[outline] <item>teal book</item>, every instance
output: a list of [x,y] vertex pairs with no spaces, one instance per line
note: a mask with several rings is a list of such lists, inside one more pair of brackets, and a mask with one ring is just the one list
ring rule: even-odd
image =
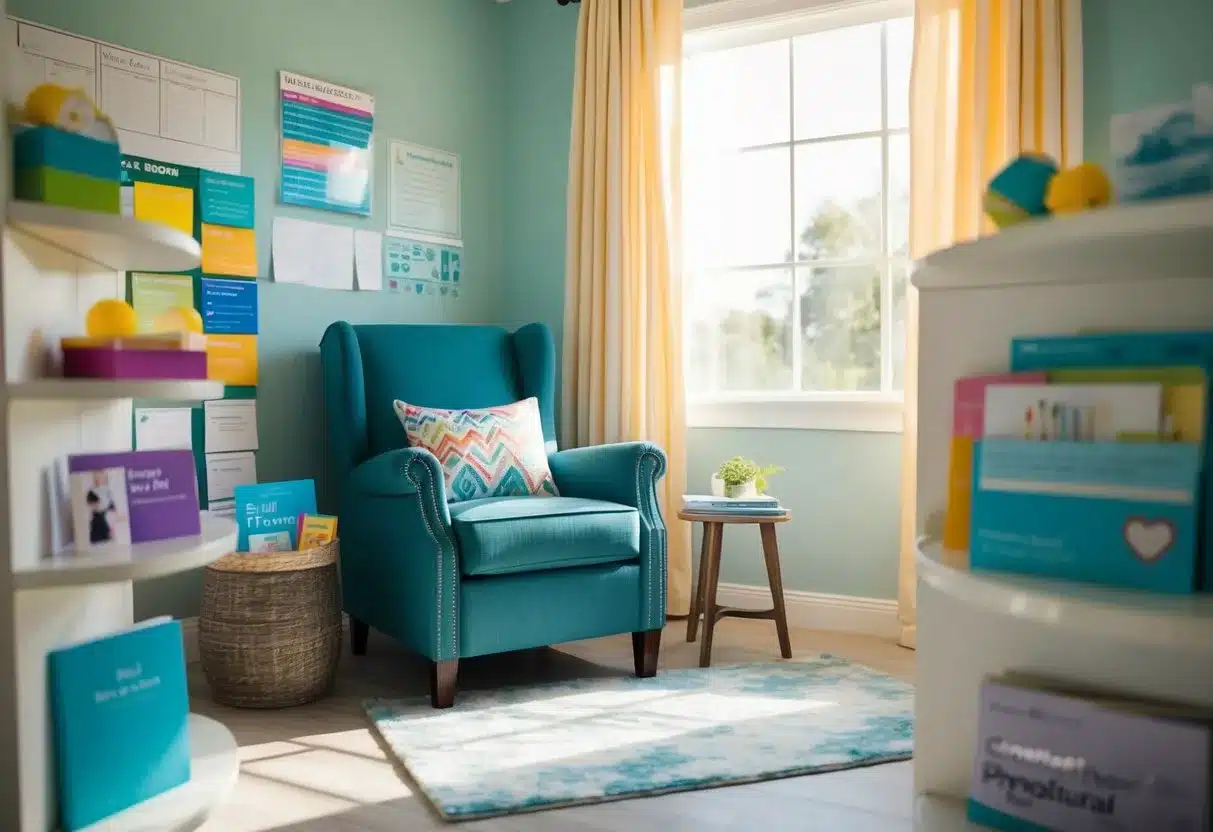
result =
[[237,550],[241,552],[256,552],[279,551],[294,549],[298,542],[297,520],[300,515],[317,513],[315,487],[313,479],[236,486],[234,490],[235,513],[238,530]]
[[50,706],[53,727],[60,824],[68,832],[81,829],[184,783],[190,779],[190,756],[188,732],[188,699],[181,623],[165,617],[143,622],[126,631],[57,649],[48,654]]

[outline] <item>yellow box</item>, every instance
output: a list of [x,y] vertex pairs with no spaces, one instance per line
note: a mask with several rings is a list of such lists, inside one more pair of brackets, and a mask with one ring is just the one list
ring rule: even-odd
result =
[[245,229],[214,225],[203,223],[201,227],[201,266],[204,274],[222,276],[257,277],[257,255],[254,229]]
[[207,374],[209,379],[220,381],[232,386],[254,386],[258,384],[257,335],[212,334],[207,336]]

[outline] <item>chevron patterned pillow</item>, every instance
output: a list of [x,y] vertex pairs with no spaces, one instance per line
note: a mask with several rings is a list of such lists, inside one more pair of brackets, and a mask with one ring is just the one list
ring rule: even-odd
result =
[[532,397],[509,405],[477,410],[453,410],[422,407],[394,400],[395,411],[403,426],[410,446],[426,448],[434,454],[443,468],[449,503],[498,496],[558,495],[548,463],[537,398]]

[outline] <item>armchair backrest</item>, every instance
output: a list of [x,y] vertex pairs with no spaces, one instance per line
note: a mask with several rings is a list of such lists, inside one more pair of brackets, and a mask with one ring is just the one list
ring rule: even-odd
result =
[[538,398],[545,440],[554,451],[555,435],[554,411],[555,351],[551,330],[544,324],[530,324],[512,333],[496,326],[385,324],[360,326],[338,321],[327,328],[320,345],[326,417],[326,473],[334,498],[350,470],[368,458],[408,445],[405,434],[391,404],[396,399],[422,406],[456,409],[482,408],[507,404],[533,396]]

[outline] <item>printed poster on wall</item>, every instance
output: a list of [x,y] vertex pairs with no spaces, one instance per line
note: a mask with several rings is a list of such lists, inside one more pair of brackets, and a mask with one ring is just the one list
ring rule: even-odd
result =
[[374,115],[374,96],[355,90],[282,70],[280,77],[282,124],[281,151],[282,156],[281,203],[354,214],[370,215],[373,162],[372,138]]
[[462,250],[458,247],[438,244],[396,236],[385,236],[383,240],[384,246],[384,264],[383,273],[389,292],[416,296],[425,295],[438,295],[445,297],[458,298],[461,290],[462,266]]
[[458,154],[393,140],[390,144],[389,207],[389,227],[419,239],[462,246],[461,210],[461,161]]

